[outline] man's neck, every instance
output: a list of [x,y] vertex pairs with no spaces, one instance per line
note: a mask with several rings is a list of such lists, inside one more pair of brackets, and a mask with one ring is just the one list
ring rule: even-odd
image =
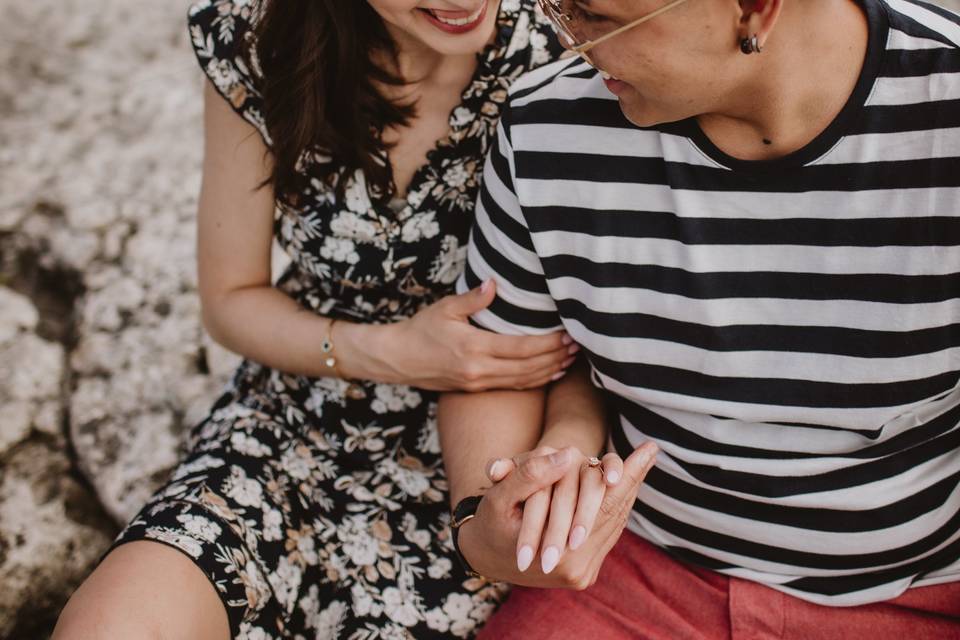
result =
[[869,33],[867,17],[860,5],[852,0],[819,0],[815,2],[792,2],[785,4],[782,15],[764,50],[746,63],[756,64],[745,72],[749,77],[744,90],[738,91],[715,112],[698,117],[701,128],[716,146],[731,156],[746,160],[765,160],[781,157],[802,148],[816,138],[840,113],[856,86],[866,55]]

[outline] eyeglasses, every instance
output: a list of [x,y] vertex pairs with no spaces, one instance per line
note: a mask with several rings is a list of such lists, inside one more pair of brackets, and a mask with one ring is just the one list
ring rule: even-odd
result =
[[598,19],[580,7],[577,0],[538,0],[540,8],[550,21],[567,48],[583,57],[590,65],[594,64],[587,53],[596,46],[683,3],[688,0],[673,0],[667,4],[641,17],[610,32],[591,39],[587,36],[592,24]]

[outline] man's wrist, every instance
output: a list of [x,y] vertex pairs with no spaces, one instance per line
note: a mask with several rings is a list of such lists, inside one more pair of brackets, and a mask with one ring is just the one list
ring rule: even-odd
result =
[[485,575],[477,565],[474,552],[477,541],[476,536],[480,527],[477,522],[477,518],[473,518],[463,523],[459,528],[457,544],[459,553],[461,557],[472,571],[481,575]]

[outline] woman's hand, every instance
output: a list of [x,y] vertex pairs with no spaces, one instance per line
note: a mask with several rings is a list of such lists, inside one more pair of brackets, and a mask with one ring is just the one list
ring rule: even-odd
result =
[[[623,460],[615,453],[605,454],[600,465],[590,466],[590,459],[576,448],[571,447],[574,463],[566,473],[552,486],[538,491],[527,499],[523,508],[523,518],[517,542],[517,563],[519,571],[527,571],[539,548],[541,569],[545,575],[551,573],[567,549],[574,550],[580,547],[592,531],[607,488],[616,485],[623,473]],[[492,482],[497,483],[514,471],[518,465],[532,457],[554,453],[554,447],[542,446],[530,452],[508,459],[496,459],[487,466],[487,475]]]
[[571,447],[546,455],[530,457],[519,464],[515,470],[485,494],[478,507],[476,517],[461,526],[459,544],[464,557],[476,571],[489,578],[525,586],[585,589],[594,583],[603,561],[622,533],[642,482],[654,462],[657,447],[652,441],[637,448],[623,463],[622,479],[604,492],[591,533],[579,547],[564,554],[554,570],[547,574],[535,565],[524,571],[518,570],[516,554],[526,500],[538,492],[555,484],[573,470],[579,470],[577,452]]
[[370,378],[427,389],[441,391],[480,391],[492,389],[527,389],[542,386],[562,376],[575,359],[574,355],[579,348],[564,331],[542,336],[504,336],[473,327],[468,321],[469,316],[489,306],[496,296],[495,283],[491,279],[482,286],[460,295],[447,296],[408,319],[391,325],[384,325],[376,351],[379,355],[381,374]]

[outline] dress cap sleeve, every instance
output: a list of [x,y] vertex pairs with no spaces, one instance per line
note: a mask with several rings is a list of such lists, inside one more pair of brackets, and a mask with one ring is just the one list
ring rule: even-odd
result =
[[237,113],[257,129],[268,146],[271,142],[263,116],[262,95],[258,87],[263,76],[257,66],[255,55],[249,66],[241,54],[243,40],[253,37],[253,28],[258,17],[258,2],[254,0],[200,0],[189,6],[187,19],[190,42],[201,68],[218,92]]

